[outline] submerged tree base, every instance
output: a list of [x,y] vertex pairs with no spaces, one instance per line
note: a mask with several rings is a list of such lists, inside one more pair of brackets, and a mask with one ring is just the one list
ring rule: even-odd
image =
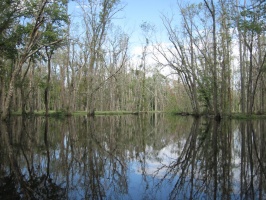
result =
[[172,112],[173,115],[182,116],[191,116],[196,118],[203,117],[215,119],[217,121],[219,121],[223,119],[223,118],[228,119],[241,119],[245,120],[252,119],[266,119],[266,114],[260,114],[262,113],[256,114],[239,113],[221,114],[222,115],[218,114],[216,117],[214,114],[210,113],[202,113],[178,112]]
[[[136,115],[152,113],[164,113],[166,112],[160,111],[96,111],[92,113],[89,113],[85,111],[78,111],[70,112],[62,110],[57,111],[51,110],[50,109],[47,116],[50,117],[60,118],[64,117],[75,116],[87,116],[89,117],[93,116],[106,115]],[[44,111],[39,111],[22,113],[21,111],[14,112],[13,111],[11,115],[16,116],[46,116],[46,112],[43,110]]]
[[[0,199],[119,199],[171,199],[223,199],[230,196],[234,199],[266,199],[265,179],[266,145],[266,131],[265,120],[249,120],[245,121],[223,120],[219,122],[206,118],[194,119],[190,116],[170,117],[163,114],[156,116],[152,114],[117,116],[104,116],[92,118],[81,116],[66,118],[62,120],[56,118],[40,117],[12,117],[12,123],[0,123],[0,152],[1,156]],[[86,115],[86,111],[81,113]]]
[[[241,119],[245,120],[254,119],[266,119],[266,114],[253,114],[239,113],[223,114],[215,116],[214,114],[201,113],[183,112],[177,112],[155,111],[96,111],[92,114],[85,111],[78,111],[70,112],[62,110],[57,111],[51,110],[48,113],[48,117],[61,118],[72,116],[86,116],[90,117],[92,116],[111,115],[136,115],[151,114],[162,113],[171,114],[175,116],[180,116],[184,117],[189,116],[196,118],[198,118],[202,117],[214,119],[214,120],[219,121],[223,119],[237,119],[241,120]],[[23,114],[21,111],[14,112],[13,111],[11,115],[16,116],[29,116],[27,117],[36,116],[45,116],[46,114],[44,110],[42,111],[28,112]]]

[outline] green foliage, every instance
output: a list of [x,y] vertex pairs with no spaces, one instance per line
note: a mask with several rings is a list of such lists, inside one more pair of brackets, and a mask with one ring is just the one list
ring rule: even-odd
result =
[[20,16],[19,12],[17,7],[19,3],[19,1],[13,0],[15,1],[6,0],[2,0],[0,3],[1,10],[0,15],[0,55],[5,57],[8,59],[13,58],[17,51],[16,50],[16,44],[17,36],[16,32],[12,31],[14,24],[17,24],[18,19]]
[[52,52],[60,46],[62,45],[62,40],[63,40],[65,35],[66,35],[67,28],[66,26],[69,22],[67,11],[66,7],[67,1],[54,1],[49,3],[44,12],[46,16],[47,20],[46,18],[47,23],[45,23],[43,29],[44,29],[42,38],[43,42],[46,46],[49,45],[50,49],[51,53]]
[[203,8],[203,3],[200,3],[198,4],[193,3],[184,8],[181,8],[181,13],[184,15],[189,15],[191,17],[195,15],[199,15],[200,12]]
[[203,76],[201,80],[201,83],[198,89],[199,101],[204,104],[203,105],[206,109],[210,108],[212,96],[212,82],[211,77]]
[[240,29],[244,30],[245,31],[253,31],[257,33],[258,34],[263,33],[261,32],[265,30],[263,28],[263,24],[262,22],[258,22],[251,20],[253,21],[248,21],[244,19],[245,20],[241,20],[240,23]]
[[154,32],[155,30],[155,26],[150,23],[146,21],[144,22],[140,25],[141,30],[145,33]]
[[166,109],[167,112],[172,112],[170,113],[174,112],[172,113],[182,112],[183,110],[182,111],[182,106],[179,105],[175,96],[173,95],[169,95],[167,104]]
[[[33,0],[25,1],[24,2],[23,6],[19,0],[4,0],[0,2],[0,5],[3,10],[0,14],[0,55],[3,56],[7,59],[15,59],[17,55],[19,50],[23,49],[29,40],[35,25],[35,19],[39,9],[40,9],[40,1]],[[43,22],[39,28],[40,33],[43,35],[42,39],[38,40],[38,44],[45,43],[51,43],[58,40],[63,37],[64,33],[64,25],[68,23],[68,17],[66,7],[67,0],[58,0],[47,3],[44,11],[44,15]]]
[[[98,32],[99,35],[101,31],[105,29],[106,23],[107,25],[110,21],[114,13],[112,13],[116,7],[120,2],[120,0],[99,0],[101,1],[97,2],[99,7],[98,10],[97,8],[95,13],[93,13],[94,17],[97,16],[97,21],[96,19],[97,26],[97,28],[92,31],[94,31]],[[96,4],[95,1],[89,0],[89,4]],[[97,9],[99,12],[97,13]],[[95,21],[96,18],[94,18]]]
[[265,13],[266,9],[266,5],[265,1],[254,1],[252,5],[250,7],[246,8],[243,9],[240,14],[240,29],[242,29],[244,31],[250,31],[260,34],[265,31],[265,23],[266,15]]
[[71,115],[71,114],[64,110],[58,110],[60,111],[50,112],[49,113],[49,117],[51,117],[59,119],[64,119],[66,117]]
[[37,80],[38,83],[38,86],[42,89],[44,90],[46,88],[47,84],[46,83],[47,75],[41,78],[38,78],[38,82]]

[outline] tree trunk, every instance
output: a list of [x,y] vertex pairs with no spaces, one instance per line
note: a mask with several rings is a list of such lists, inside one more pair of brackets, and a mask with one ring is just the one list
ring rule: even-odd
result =
[[45,96],[44,100],[45,104],[45,115],[48,116],[49,112],[49,97],[50,85],[51,69],[51,59],[53,52],[54,51],[48,52],[48,47],[46,47],[47,63],[47,71],[48,69],[46,84],[45,93],[44,97]]
[[253,44],[251,41],[251,44],[249,46],[249,67],[248,78],[247,95],[247,111],[249,115],[251,115],[253,111],[253,105],[254,101],[253,94],[253,86],[254,88],[253,81],[253,69],[252,71],[253,65]]
[[18,63],[15,63],[15,69],[12,73],[8,88],[8,91],[5,97],[3,104],[3,109],[1,114],[1,118],[2,120],[6,120],[8,115],[10,114],[9,111],[10,111],[11,101],[13,95],[14,89],[15,79],[16,77],[19,73],[21,69],[23,64],[26,60],[24,56],[23,58],[18,61]]
[[212,61],[213,66],[211,70],[212,70],[212,76],[213,94],[213,103],[214,115],[217,120],[221,119],[220,118],[220,115],[218,99],[218,92],[217,73],[217,48],[216,29],[216,13],[215,6],[213,0],[211,0],[211,3],[209,3],[205,0],[204,0],[205,4],[207,7],[211,15],[212,19],[212,31],[213,55],[213,63]]

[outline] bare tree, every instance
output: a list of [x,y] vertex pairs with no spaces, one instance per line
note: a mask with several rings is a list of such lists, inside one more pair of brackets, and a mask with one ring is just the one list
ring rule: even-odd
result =
[[97,1],[89,0],[88,3],[83,2],[79,2],[80,6],[82,9],[83,16],[83,20],[85,27],[85,35],[84,39],[85,51],[85,58],[87,61],[86,66],[84,69],[84,76],[86,77],[85,84],[86,111],[90,114],[93,114],[95,109],[95,89],[94,89],[96,81],[96,73],[100,65],[99,65],[102,59],[103,55],[103,45],[106,40],[106,36],[110,25],[111,25],[111,21],[117,12],[119,12],[123,7],[120,6],[120,0],[111,1],[105,0]]

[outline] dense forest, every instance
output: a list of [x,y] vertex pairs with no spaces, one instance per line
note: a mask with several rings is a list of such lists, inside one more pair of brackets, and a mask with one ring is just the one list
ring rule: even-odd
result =
[[[198,115],[205,113],[218,117],[234,113],[259,114],[265,113],[265,78],[266,41],[265,34],[266,0],[204,0],[200,3],[189,3],[181,0],[176,2],[175,14],[179,16],[178,21],[173,17],[158,13],[164,25],[164,30],[168,37],[168,43],[158,41],[151,36],[155,34],[152,25],[148,22],[139,25],[143,32],[143,41],[142,52],[138,62],[133,61],[130,52],[130,35],[121,27],[115,26],[113,22],[116,16],[127,5],[121,0],[75,0],[70,2],[79,6],[80,10],[79,21],[82,26],[82,34],[75,31],[77,24],[69,12],[69,0],[1,0],[0,29],[0,106],[1,119],[6,119],[11,112],[31,113],[42,111],[47,114],[52,110],[70,113],[77,111],[85,111],[89,114],[99,111],[128,111],[132,112],[165,111],[186,112]],[[170,67],[176,76],[164,76],[159,69],[163,67]],[[148,62],[148,57],[152,57],[155,62]]]

